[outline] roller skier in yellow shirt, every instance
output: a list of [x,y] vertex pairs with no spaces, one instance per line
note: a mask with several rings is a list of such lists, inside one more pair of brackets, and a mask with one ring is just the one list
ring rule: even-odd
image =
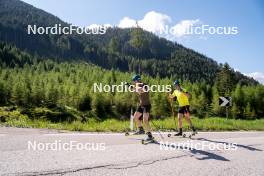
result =
[[194,126],[192,124],[190,117],[190,112],[189,108],[190,108],[189,100],[190,94],[185,89],[181,87],[179,82],[177,79],[174,83],[176,89],[175,90],[172,94],[169,95],[169,98],[174,99],[172,98],[176,98],[179,104],[178,113],[178,133],[175,134],[175,136],[181,136],[183,135],[182,128],[182,119],[184,115],[189,125],[193,132],[193,135],[196,134],[196,130]]

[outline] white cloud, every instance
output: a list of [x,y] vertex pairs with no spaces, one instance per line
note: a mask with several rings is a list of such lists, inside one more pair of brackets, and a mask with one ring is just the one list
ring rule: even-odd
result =
[[[170,24],[173,22],[172,21],[171,17],[166,14],[161,13],[153,11],[151,11],[146,13],[142,19],[134,19],[126,16],[120,20],[118,25],[117,26],[121,28],[129,28],[136,27],[137,25],[147,31],[152,32],[161,37],[165,37],[169,40],[176,41],[174,40],[188,39],[187,35],[188,36],[191,36],[189,35],[187,30],[192,27],[194,27],[202,25],[202,22],[198,19],[190,19],[182,20],[175,24]],[[102,25],[97,24],[93,24],[88,27],[91,28],[97,28]],[[197,38],[202,40],[206,40],[208,38],[205,36],[196,35],[198,36]],[[106,24],[103,26],[112,27],[112,25],[108,24]]]
[[183,20],[178,23],[172,27],[173,31],[173,35],[178,38],[181,37],[182,37],[188,34],[188,30],[192,27],[201,23],[202,22],[198,19],[194,19],[196,20]]
[[[136,23],[138,22],[138,26],[142,28],[147,31],[152,32],[162,37],[165,37],[170,40],[178,40],[181,38],[186,38],[187,35],[189,35],[187,30],[192,27],[197,26],[202,24],[202,22],[198,19],[189,19],[180,21],[174,25],[171,25],[172,21],[171,17],[165,14],[156,12],[155,11],[151,11],[147,13],[146,13],[143,19],[136,20],[129,17],[125,17],[121,19],[118,25],[118,27],[123,28],[127,28],[136,27],[137,25]],[[198,39],[202,39],[205,40],[208,38],[204,37],[198,36]]]
[[124,17],[124,18],[120,20],[118,27],[123,28],[127,28],[136,27],[136,20],[132,19],[128,17]]
[[234,68],[235,73],[236,72],[240,72],[241,71],[237,68]]
[[253,78],[263,84],[264,84],[264,73],[258,72],[255,72],[246,74],[245,75]]
[[171,18],[167,15],[166,14],[158,13],[154,11],[151,11],[147,13],[142,20],[138,20],[140,21],[138,22],[139,26],[148,31],[155,33],[160,33],[160,31],[165,29],[167,24],[168,25],[171,21]]
[[132,19],[128,17],[123,17],[125,18],[121,19],[117,27],[124,28],[136,27],[136,23],[138,20],[138,26],[142,28],[147,31],[155,33],[160,33],[160,30],[165,30],[166,26],[167,25],[171,22],[171,18],[168,15],[160,13],[153,11],[149,11],[151,12],[146,13],[143,19],[139,20]]
[[90,29],[95,29],[99,28],[103,26],[108,28],[113,26],[110,24],[102,24],[104,25],[96,24],[92,24],[87,27]]

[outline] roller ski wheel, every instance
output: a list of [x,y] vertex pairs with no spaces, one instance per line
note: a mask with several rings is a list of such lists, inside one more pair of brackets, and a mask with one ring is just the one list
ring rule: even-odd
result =
[[192,135],[193,134],[187,135],[188,134],[183,134],[182,136],[183,138],[187,138],[187,137],[191,139]]
[[193,135],[194,137],[197,133],[197,131],[195,131],[190,134],[183,134],[182,137],[185,138],[187,137],[191,139]]
[[194,136],[199,133],[197,131],[193,131],[192,134],[192,136]]
[[156,141],[154,138],[152,139],[142,139],[141,142],[143,145],[146,145],[150,143],[155,143]]
[[183,137],[183,135],[185,134],[181,133],[177,132],[179,133],[174,134],[174,136],[179,137]]

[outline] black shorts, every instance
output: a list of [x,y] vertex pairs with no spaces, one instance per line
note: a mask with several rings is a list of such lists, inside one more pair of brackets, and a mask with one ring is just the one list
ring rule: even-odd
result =
[[150,113],[151,108],[151,104],[148,105],[138,106],[136,112],[143,113],[141,114],[146,113]]
[[179,107],[178,112],[178,113],[185,114],[190,112],[189,107],[191,106],[188,105],[186,106]]

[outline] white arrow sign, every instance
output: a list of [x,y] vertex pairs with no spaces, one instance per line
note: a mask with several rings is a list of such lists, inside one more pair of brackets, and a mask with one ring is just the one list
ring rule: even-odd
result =
[[[230,106],[231,97],[220,97],[218,98],[222,101],[219,102],[221,102],[220,106],[228,106],[226,105]],[[228,98],[228,99],[227,100],[227,98]]]

